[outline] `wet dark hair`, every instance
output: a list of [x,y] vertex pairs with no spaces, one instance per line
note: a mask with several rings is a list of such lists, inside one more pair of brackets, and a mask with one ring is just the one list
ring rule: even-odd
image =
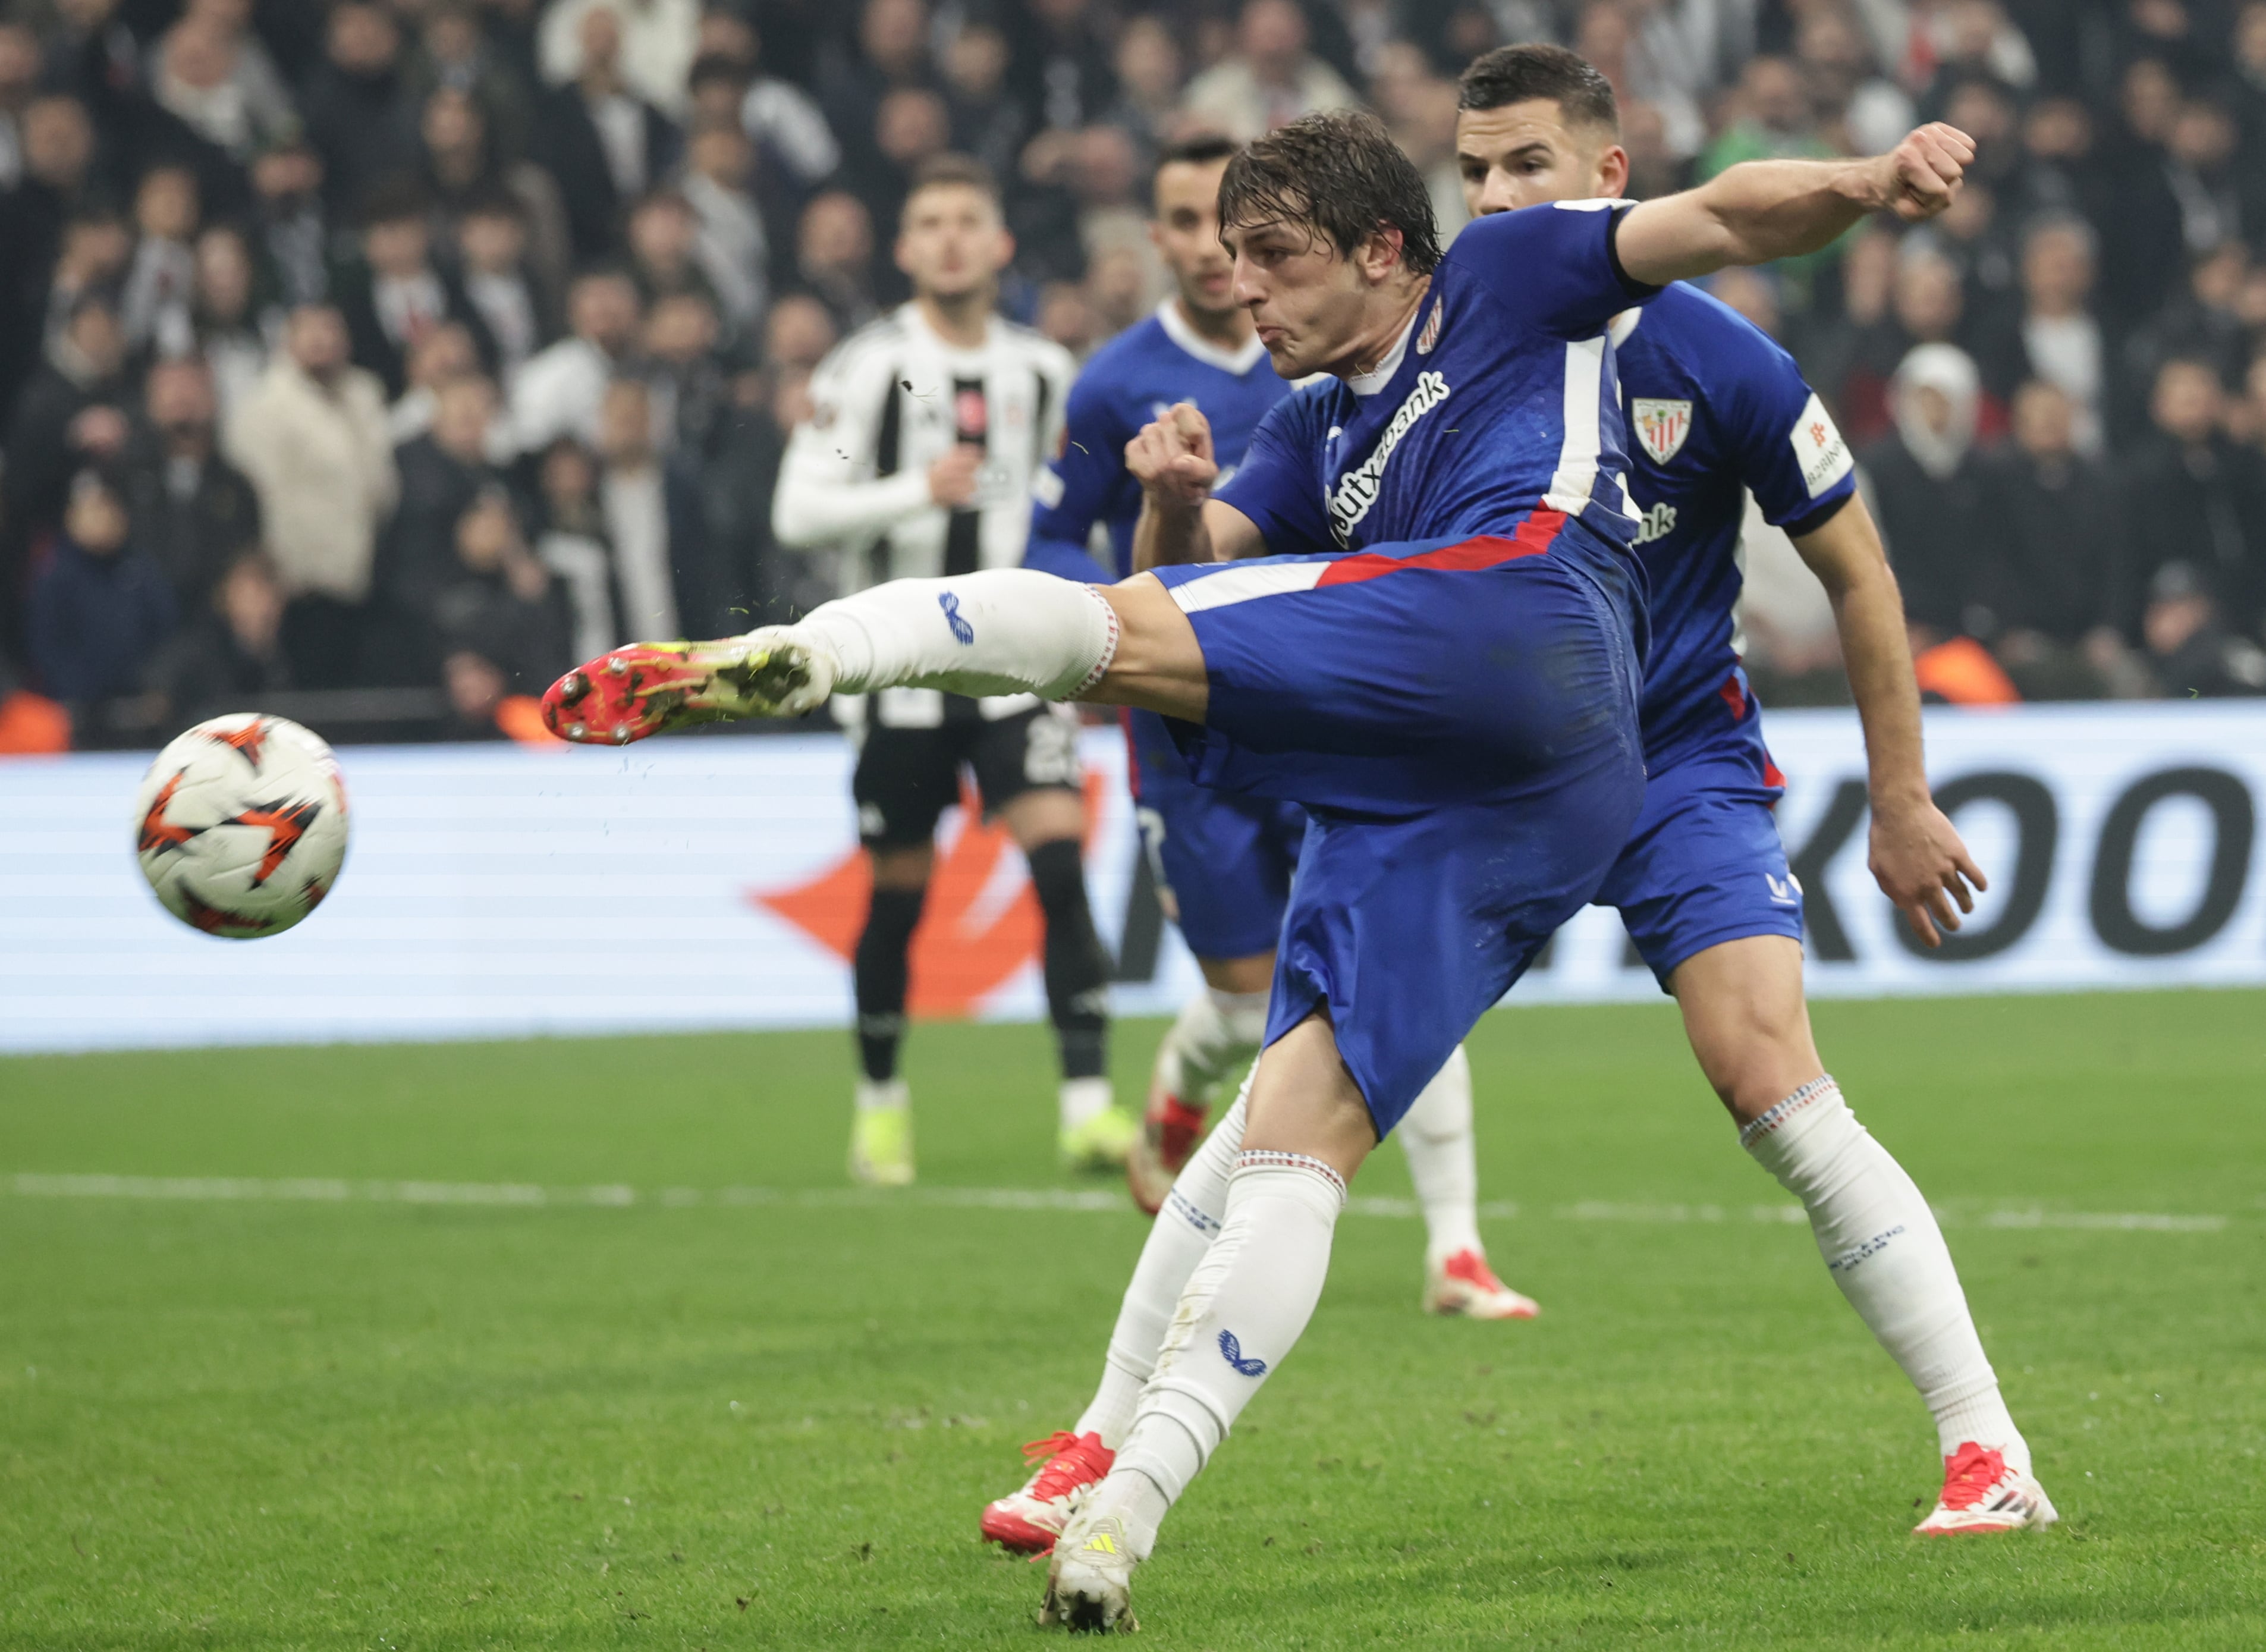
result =
[[1482,112],[1537,99],[1556,101],[1567,121],[1598,126],[1618,136],[1619,129],[1617,99],[1611,84],[1593,64],[1575,53],[1551,44],[1527,44],[1498,48],[1473,61],[1458,80],[1458,107]]
[[1303,227],[1349,257],[1369,236],[1386,228],[1401,232],[1401,265],[1414,275],[1429,275],[1441,257],[1436,219],[1424,179],[1374,114],[1353,109],[1304,116],[1255,142],[1229,160],[1218,198],[1221,223],[1249,229],[1276,223]]
[[954,186],[970,187],[985,195],[997,208],[1004,205],[998,179],[987,166],[971,156],[954,152],[943,152],[931,156],[918,164],[913,172],[906,198],[908,201],[921,191],[931,187]]

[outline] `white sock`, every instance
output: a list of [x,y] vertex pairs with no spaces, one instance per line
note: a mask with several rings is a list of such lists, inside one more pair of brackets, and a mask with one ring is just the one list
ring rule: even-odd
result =
[[1436,1077],[1422,1091],[1397,1129],[1428,1228],[1427,1263],[1434,1268],[1463,1250],[1483,1251],[1476,1224],[1477,1179],[1473,1134],[1472,1080],[1466,1051],[1459,1045]]
[[1106,1111],[1113,1105],[1114,1095],[1110,1079],[1104,1076],[1062,1080],[1058,1093],[1059,1127],[1065,1132],[1077,1128]]
[[855,1087],[855,1109],[860,1112],[904,1109],[910,1107],[909,1087],[903,1078],[878,1081],[859,1078]]
[[1335,1171],[1319,1159],[1286,1151],[1245,1151],[1230,1181],[1225,1221],[1188,1282],[1133,1424],[1110,1475],[1140,1474],[1156,1486],[1167,1507],[1177,1501],[1232,1426],[1234,1420],[1301,1335],[1319,1297],[1327,1271],[1334,1227],[1346,1199],[1345,1185]]
[[1142,1390],[1153,1373],[1166,1332],[1189,1279],[1220,1229],[1225,1216],[1229,1179],[1240,1150],[1246,1115],[1246,1098],[1240,1096],[1180,1173],[1147,1237],[1112,1333],[1099,1388],[1071,1430],[1078,1435],[1096,1431],[1112,1451],[1121,1447],[1132,1423]]
[[821,605],[794,627],[817,638],[837,661],[836,691],[857,694],[892,686],[920,686],[973,696],[1034,692],[1048,699],[1071,699],[1100,680],[1115,653],[1119,626],[1115,613],[1096,588],[1032,570],[1008,567],[940,579],[901,579]]
[[1264,1039],[1269,1000],[1268,992],[1234,993],[1207,987],[1188,1000],[1159,1047],[1154,1068],[1154,1081],[1165,1092],[1193,1107],[1209,1108],[1220,1083],[1248,1067]]
[[1930,1208],[1907,1173],[1853,1117],[1830,1075],[1807,1084],[1742,1129],[1740,1142],[1809,1211],[1821,1253],[1843,1294],[1916,1386],[1937,1422],[1941,1453],[1948,1458],[1967,1441],[2001,1451],[2009,1466],[2028,1473],[2030,1452],[1999,1395],[1997,1379],[1977,1334],[1951,1256]]

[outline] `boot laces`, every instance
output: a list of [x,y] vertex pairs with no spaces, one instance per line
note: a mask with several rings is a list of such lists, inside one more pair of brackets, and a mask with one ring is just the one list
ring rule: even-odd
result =
[[1974,1442],[1963,1443],[1948,1465],[1947,1478],[1941,1500],[1945,1507],[1955,1509],[1967,1509],[1982,1502],[2007,1473],[2003,1455],[1995,1449],[1985,1449]]
[[1022,1446],[1027,1463],[1046,1462],[1031,1484],[1029,1495],[1042,1502],[1051,1502],[1100,1477],[1105,1465],[1093,1462],[1094,1452],[1085,1447],[1085,1438],[1064,1429]]

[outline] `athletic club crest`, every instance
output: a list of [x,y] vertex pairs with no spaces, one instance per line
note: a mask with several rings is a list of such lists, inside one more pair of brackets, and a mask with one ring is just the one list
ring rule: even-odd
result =
[[1632,424],[1639,443],[1656,464],[1666,464],[1684,446],[1692,428],[1693,403],[1690,400],[1636,398],[1630,404]]
[[1444,297],[1436,296],[1416,341],[1416,351],[1419,355],[1428,355],[1437,343],[1442,329]]

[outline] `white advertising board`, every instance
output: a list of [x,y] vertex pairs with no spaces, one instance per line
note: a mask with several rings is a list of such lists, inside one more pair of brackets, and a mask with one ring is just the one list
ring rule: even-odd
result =
[[[300,929],[259,942],[216,941],[164,915],[135,870],[127,816],[146,754],[0,762],[0,1049],[19,1050],[844,1025],[850,1012],[847,955],[865,902],[843,742],[830,736],[663,741],[618,753],[479,747],[347,749],[341,755],[355,810],[353,850],[333,896]],[[1780,822],[1808,895],[1812,989],[1825,996],[2266,983],[2266,892],[2257,876],[2256,805],[2266,791],[2266,710],[2233,704],[1930,713],[1933,780],[1993,883],[1966,932],[1937,955],[1906,944],[1866,872],[1862,749],[1853,716],[1837,712],[1773,713],[1771,745],[1789,781]],[[915,1013],[1017,1020],[1042,1014],[1036,913],[1020,856],[1000,834],[954,812],[915,955]],[[1168,1013],[1195,984],[1195,969],[1142,880],[1121,739],[1096,729],[1084,741],[1095,816],[1088,873],[1102,938],[1120,959],[1119,1012]],[[1646,998],[1657,992],[1611,912],[1591,910],[1568,925],[1512,1003]]]

